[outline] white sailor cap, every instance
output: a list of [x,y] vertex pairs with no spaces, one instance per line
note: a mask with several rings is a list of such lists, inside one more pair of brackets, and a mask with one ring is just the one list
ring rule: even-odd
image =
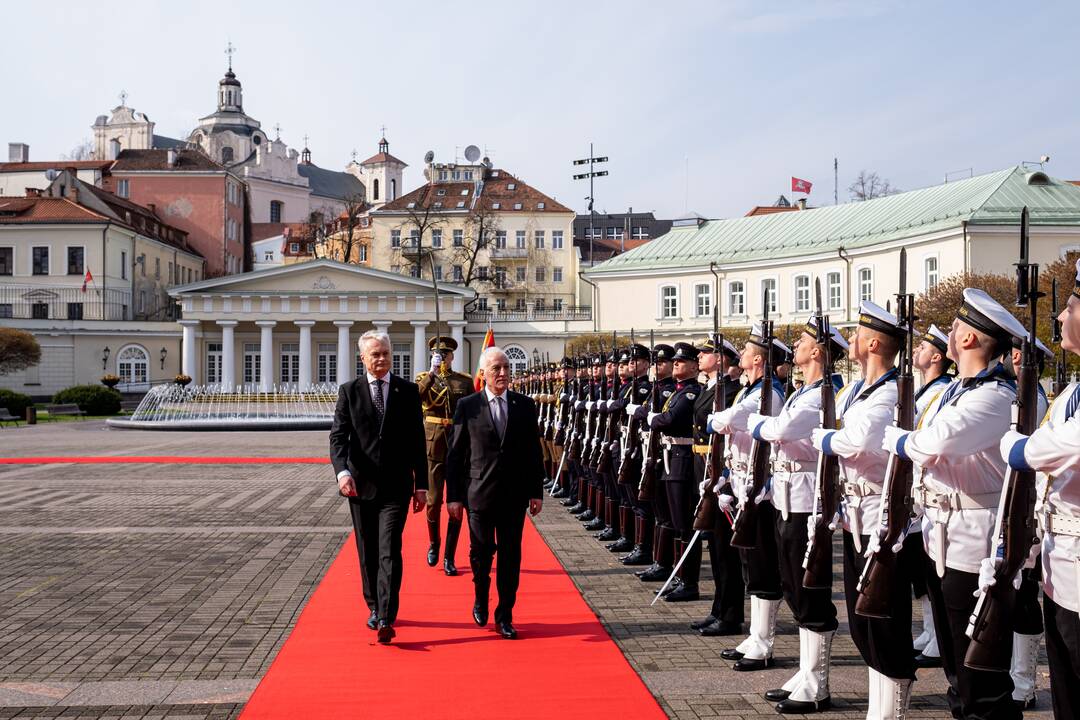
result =
[[905,329],[898,326],[897,316],[869,300],[863,300],[860,305],[858,325],[902,339],[905,335]]
[[[830,324],[830,337],[833,343],[842,351],[846,351],[849,346],[848,342],[836,327]],[[818,333],[817,319],[817,315],[812,315],[807,322],[806,332],[816,338]]]
[[963,303],[957,312],[957,318],[974,328],[994,338],[1002,343],[1011,343],[1013,337],[1023,337],[1028,333],[1023,325],[1007,310],[983,290],[975,288],[966,288],[963,292]]
[[[781,364],[790,361],[792,354],[790,347],[774,336],[772,340],[773,360],[773,364]],[[766,347],[763,336],[763,329],[761,323],[755,323],[752,327],[748,341],[753,344],[762,348]]]
[[923,336],[922,339],[935,347],[943,353],[948,352],[948,334],[941,331],[935,324],[931,325]]
[[[1041,353],[1048,359],[1053,359],[1055,356],[1053,351],[1047,346],[1040,339],[1036,338],[1036,346]],[[1022,347],[1023,340],[1027,338],[1027,333],[1021,337],[1013,336],[1012,341],[1012,347],[1015,349],[1021,349]]]

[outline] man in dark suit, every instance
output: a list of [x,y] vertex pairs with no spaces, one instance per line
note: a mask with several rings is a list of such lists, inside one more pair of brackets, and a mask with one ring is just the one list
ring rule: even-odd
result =
[[537,515],[542,509],[544,471],[535,404],[531,398],[509,390],[509,361],[501,349],[493,347],[484,351],[481,360],[485,388],[459,401],[455,412],[447,465],[447,490],[448,512],[459,519],[467,506],[470,537],[470,561],[474,577],[475,595],[473,618],[479,627],[487,624],[491,564],[497,548],[499,557],[496,578],[498,601],[494,616],[497,630],[504,638],[513,639],[518,635],[512,623],[512,613],[519,581],[522,536],[526,507],[531,515]]
[[364,597],[370,612],[368,627],[377,631],[378,642],[386,644],[395,636],[393,626],[398,610],[398,597],[402,579],[402,535],[411,498],[414,513],[426,506],[427,464],[422,409],[417,385],[390,374],[391,350],[389,337],[385,333],[367,331],[358,342],[366,373],[362,376],[341,386],[330,436],[330,454],[341,494],[347,497],[354,528]]

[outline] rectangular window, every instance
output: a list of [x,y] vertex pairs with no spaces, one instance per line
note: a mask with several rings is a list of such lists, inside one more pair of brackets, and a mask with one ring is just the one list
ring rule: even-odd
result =
[[243,383],[248,384],[254,384],[258,382],[261,374],[261,355],[259,343],[244,343],[243,348]]
[[552,309],[555,311],[562,311],[563,307],[563,298],[554,298],[552,301]]
[[414,228],[410,230],[409,237],[409,247],[418,248],[420,245],[420,239],[419,230]]
[[317,382],[322,383],[331,383],[336,381],[337,373],[337,349],[335,343],[318,343],[317,372]]
[[729,292],[729,313],[732,315],[740,316],[745,314],[745,284],[741,281],[731,281],[728,286]]
[[873,301],[873,281],[871,268],[861,268],[858,273],[859,283],[859,293],[860,301]]
[[452,242],[454,247],[463,247],[463,229],[454,229]]
[[13,304],[9,303],[0,304],[0,319],[6,319],[13,318]]
[[14,254],[14,248],[10,247],[2,247],[0,250],[0,275],[5,276],[13,276]]
[[488,310],[488,299],[485,297],[479,297],[477,300],[476,309],[483,312]]
[[506,302],[505,298],[496,298],[496,311],[502,312],[506,310]]
[[281,201],[270,201],[270,223],[282,223],[283,205]]
[[421,270],[419,264],[414,264],[410,266],[410,276],[414,278],[421,278]]
[[368,246],[365,244],[361,244],[358,248],[358,262],[367,262],[368,258]]
[[527,275],[527,269],[524,265],[516,268],[516,280],[519,282],[525,282]]
[[48,319],[49,315],[49,305],[46,303],[41,303],[37,302],[32,304],[31,309],[31,319]]
[[442,237],[442,229],[432,229],[432,246],[435,248],[441,248],[443,244]]
[[161,265],[160,258],[155,258],[155,268],[154,275],[156,279],[161,279]]
[[486,281],[488,277],[488,266],[480,266],[476,268],[477,279],[482,281]]
[[434,267],[435,279],[439,281],[443,280],[443,269],[442,265],[435,265]]
[[777,281],[775,278],[769,278],[762,280],[761,284],[762,292],[762,296],[768,304],[768,313],[773,314],[778,312]]
[[495,277],[494,275],[494,280],[497,287],[506,287],[506,268],[502,267],[498,267],[494,269]]
[[391,248],[399,248],[401,245],[401,233],[400,229],[391,230]]
[[556,283],[561,283],[563,280],[563,267],[553,267],[552,272],[552,281]]
[[926,258],[924,262],[925,274],[925,289],[930,290],[936,287],[939,281],[938,260],[936,256]]
[[463,269],[462,265],[454,265],[452,269],[452,277],[454,282],[463,282]]
[[707,283],[703,283],[695,285],[695,309],[697,317],[709,317],[712,313],[712,285]]
[[300,356],[298,343],[282,343],[280,353],[280,382],[285,383],[298,383],[299,379],[299,362]]
[[648,233],[647,228],[641,226],[637,226],[633,228],[633,232],[632,237],[635,239],[645,239],[649,237]]
[[392,346],[392,366],[391,371],[400,377],[407,378],[412,378],[412,350],[410,344],[406,343],[394,343]]
[[83,320],[83,303],[69,303],[67,305],[67,320]]
[[828,310],[836,310],[841,308],[841,276],[840,272],[833,271],[826,274]]
[[267,251],[264,251],[264,262],[273,262],[274,258],[274,252],[271,250]]
[[83,275],[85,271],[84,264],[84,247],[69,247],[67,250],[67,275]]
[[34,247],[32,250],[32,275],[49,275],[49,247]]
[[810,312],[811,307],[810,294],[810,278],[806,275],[800,275],[795,278],[795,312]]
[[607,229],[607,237],[612,239],[616,238],[616,233],[619,228],[610,225]]
[[534,241],[536,249],[545,249],[545,231],[541,230],[535,230],[534,233]]
[[516,249],[526,249],[526,231],[522,230],[518,230],[516,233]]
[[538,298],[534,300],[534,311],[544,311],[546,308],[546,300],[543,298]]
[[503,230],[496,231],[495,249],[506,249],[507,237],[507,233]]
[[538,266],[535,270],[535,276],[536,282],[541,283],[546,282],[546,270],[544,266]]
[[130,194],[129,179],[119,179],[117,182],[117,196],[123,198],[129,198]]
[[520,312],[524,312],[526,309],[526,300],[523,298],[517,298],[515,301],[515,311]]
[[678,305],[677,288],[674,286],[664,286],[661,291],[662,307],[661,317],[665,319],[678,318]]
[[223,368],[222,358],[223,352],[223,343],[207,343],[206,350],[206,378],[208,384],[214,384],[222,382],[223,378],[222,372]]
[[563,249],[564,244],[563,235],[563,231],[559,230],[552,231],[552,250],[559,250]]

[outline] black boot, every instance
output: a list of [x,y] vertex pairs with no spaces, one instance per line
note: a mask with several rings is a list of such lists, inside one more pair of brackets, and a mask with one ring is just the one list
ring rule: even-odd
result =
[[670,576],[672,567],[670,556],[672,532],[666,528],[656,528],[654,535],[654,553],[653,557],[654,561],[653,565],[638,576],[643,582],[663,582]]
[[595,537],[602,541],[612,541],[620,538],[619,527],[619,520],[617,500],[610,498],[605,498],[604,508],[606,528]]
[[427,523],[429,538],[429,546],[426,559],[429,566],[433,567],[437,564],[438,560],[440,545],[440,520],[439,513],[436,513],[434,519],[429,518]]
[[451,518],[448,522],[446,540],[444,562],[444,571],[447,576],[456,576],[458,572],[455,561],[456,546],[459,538],[462,524],[462,520],[455,520]]
[[680,553],[686,553],[689,546],[690,548],[685,560],[679,571],[680,587],[674,591],[664,596],[665,602],[682,602],[695,601],[699,599],[698,583],[700,574],[701,560],[701,542],[695,542],[691,548],[686,540],[679,540],[678,545]]
[[635,515],[635,544],[633,549],[630,554],[620,559],[621,563],[628,566],[632,566],[647,565],[651,563],[651,559],[648,549],[651,544],[651,538],[649,534],[651,530],[651,519]]
[[607,546],[607,549],[612,552],[622,552],[631,551],[634,547],[634,540],[636,525],[635,518],[630,507],[626,506],[618,506],[619,526],[621,530],[621,537],[614,543]]

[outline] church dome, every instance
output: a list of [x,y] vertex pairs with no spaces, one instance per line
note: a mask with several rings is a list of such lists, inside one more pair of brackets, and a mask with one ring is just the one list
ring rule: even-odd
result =
[[230,68],[226,73],[223,79],[219,81],[219,85],[230,85],[239,87],[241,84],[236,78],[236,76]]

